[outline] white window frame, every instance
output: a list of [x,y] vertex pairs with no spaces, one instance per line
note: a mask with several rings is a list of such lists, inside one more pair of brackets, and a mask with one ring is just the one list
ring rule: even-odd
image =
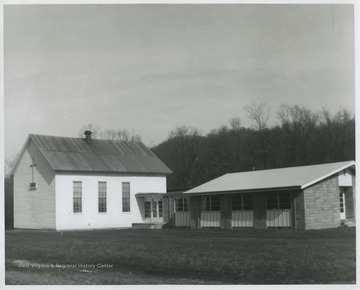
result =
[[130,192],[131,194],[130,186],[130,182],[122,182],[122,212],[131,212],[131,207]]
[[79,214],[77,213],[82,213],[82,181],[73,181],[73,213]]
[[178,212],[188,212],[189,210],[189,205],[188,198],[182,197],[180,198],[176,198],[175,201],[175,211]]
[[99,181],[98,184],[98,212],[101,213],[106,213],[107,211],[107,185],[106,181]]

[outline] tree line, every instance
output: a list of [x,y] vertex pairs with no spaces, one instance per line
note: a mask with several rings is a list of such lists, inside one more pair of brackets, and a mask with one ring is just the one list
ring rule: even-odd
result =
[[114,129],[110,128],[106,129],[101,129],[97,126],[91,123],[82,126],[78,133],[78,137],[82,138],[84,136],[84,132],[87,131],[91,131],[92,133],[92,138],[95,139],[113,140],[122,141],[130,141],[141,142],[141,136],[138,134],[133,130],[129,131],[126,129]]
[[247,116],[250,126],[243,126],[240,117],[231,118],[228,124],[212,130],[207,134],[201,134],[200,130],[194,127],[182,126],[176,128],[169,133],[167,140],[151,149],[174,173],[168,177],[168,190],[185,190],[201,184],[226,173],[275,168],[308,165],[351,160],[355,160],[355,119],[348,110],[342,109],[332,115],[328,110],[324,109],[319,112],[313,112],[306,107],[297,105],[291,106],[284,104],[279,107],[275,117],[277,124],[270,126],[270,108],[267,103],[259,103],[254,102],[243,108]]

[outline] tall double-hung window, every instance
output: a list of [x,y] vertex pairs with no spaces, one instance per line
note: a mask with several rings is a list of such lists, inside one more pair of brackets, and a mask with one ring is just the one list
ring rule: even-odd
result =
[[81,213],[82,211],[82,182],[80,181],[73,181],[73,212],[76,213]]
[[130,212],[130,182],[123,182],[122,185],[122,211],[125,212]]
[[101,182],[103,181],[99,182],[98,183],[98,211],[101,212],[106,212],[107,210],[107,189],[106,182]]

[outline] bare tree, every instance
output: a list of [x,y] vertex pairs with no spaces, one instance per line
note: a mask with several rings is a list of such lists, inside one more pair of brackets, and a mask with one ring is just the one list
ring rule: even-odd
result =
[[293,106],[290,106],[286,104],[282,104],[279,108],[277,113],[279,118],[284,135],[284,139],[286,146],[285,151],[287,151],[287,163],[293,165],[303,165],[308,164],[309,160],[308,155],[308,147],[310,143],[310,138],[314,131],[318,122],[319,116],[318,114],[312,112],[308,109],[297,105]]
[[327,109],[323,108],[319,115],[319,119],[320,125],[323,130],[324,136],[323,136],[326,141],[326,145],[324,145],[328,147],[328,157],[332,161],[337,161],[346,159],[347,153],[347,149],[348,145],[352,142],[351,138],[352,136],[349,132],[349,125],[353,120],[351,113],[345,109],[338,111],[333,117]]
[[270,106],[266,103],[268,102],[262,102],[258,104],[257,101],[252,101],[250,105],[247,105],[242,108],[248,113],[248,117],[250,120],[251,126],[260,132],[267,128],[270,117]]
[[132,128],[131,135],[128,130],[114,129],[110,129],[100,130],[98,126],[96,126],[91,123],[88,124],[83,126],[80,130],[78,134],[79,137],[83,137],[85,131],[91,131],[92,133],[92,137],[95,139],[99,138],[100,139],[109,140],[126,141],[130,141],[141,142],[141,136],[135,133],[135,132]]
[[234,117],[232,118],[228,121],[230,125],[232,131],[233,130],[239,130],[241,127],[241,122],[240,117]]
[[268,127],[268,123],[270,118],[270,106],[265,102],[257,103],[257,101],[252,101],[250,105],[244,106],[243,109],[248,113],[248,117],[250,120],[251,127],[258,131],[258,141],[256,145],[257,149],[257,163],[259,163],[254,166],[257,168],[266,168],[267,164],[268,156],[268,152],[265,131]]

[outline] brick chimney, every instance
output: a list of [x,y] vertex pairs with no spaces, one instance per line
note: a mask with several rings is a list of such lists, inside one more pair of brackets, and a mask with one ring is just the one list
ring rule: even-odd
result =
[[88,144],[92,144],[92,141],[91,136],[92,132],[90,131],[86,131],[84,132],[85,136],[85,140]]

